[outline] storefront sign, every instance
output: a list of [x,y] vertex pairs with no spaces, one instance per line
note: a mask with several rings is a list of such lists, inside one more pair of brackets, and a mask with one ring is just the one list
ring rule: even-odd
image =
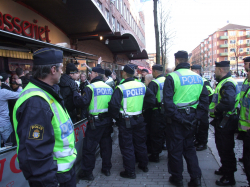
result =
[[24,36],[32,38],[43,41],[50,42],[49,35],[50,30],[49,30],[48,26],[43,27],[38,25],[34,24],[35,23],[37,23],[37,20],[35,20],[34,19],[34,23],[29,23],[31,22],[26,21],[22,21],[17,17],[13,17],[9,14],[5,14],[3,15],[0,11],[0,29],[15,33],[16,34],[21,34]]
[[[0,152],[0,187],[24,187],[29,186],[28,183],[24,177],[22,172],[19,168],[19,164],[17,161],[16,147],[12,147],[14,148],[10,148],[10,150],[3,153]],[[74,128],[76,144],[76,149],[78,153],[77,156],[75,163],[76,169],[77,172],[80,168],[78,167],[81,167],[82,151],[83,138],[85,137],[85,132],[87,124],[88,123],[86,119],[80,121],[75,124],[74,123]]]

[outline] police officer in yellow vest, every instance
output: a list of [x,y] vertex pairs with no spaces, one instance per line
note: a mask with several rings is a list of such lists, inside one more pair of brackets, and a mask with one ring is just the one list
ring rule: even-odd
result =
[[240,95],[240,104],[241,104],[239,121],[238,128],[241,133],[242,133],[243,145],[243,162],[245,171],[249,185],[250,185],[250,117],[249,113],[250,107],[250,88],[249,84],[250,80],[250,71],[249,73],[250,66],[249,68],[250,62],[250,57],[247,57],[243,59],[244,61],[245,70],[247,71],[247,77],[242,86],[241,92]]
[[[202,115],[201,120],[198,128],[198,132],[195,133],[195,143],[196,151],[201,151],[207,149],[208,135],[209,123],[209,119],[208,114],[203,116]],[[209,81],[204,78],[202,78],[205,86],[206,86],[209,96],[209,103],[211,103],[213,95],[213,91],[214,92],[211,87]],[[196,64],[191,66],[191,70],[199,75],[201,75],[201,65]]]
[[150,90],[154,93],[155,97],[155,105],[153,109],[150,125],[148,130],[149,134],[149,140],[151,145],[150,148],[151,154],[149,157],[149,161],[152,162],[159,162],[159,155],[162,151],[162,147],[164,140],[164,131],[166,127],[164,116],[161,112],[161,108],[163,96],[163,89],[165,78],[163,74],[163,66],[161,65],[155,64],[157,65],[152,66],[152,72],[153,76],[155,79],[150,82],[148,86]]
[[51,48],[44,48],[34,52],[33,57],[33,77],[31,78],[29,83],[21,93],[20,96],[15,105],[13,115],[14,126],[17,142],[17,152],[20,168],[23,172],[24,176],[28,180],[31,187],[48,187],[46,186],[57,187],[59,183],[61,187],[76,187],[76,179],[74,165],[76,157],[74,126],[64,105],[63,99],[60,94],[58,83],[61,76],[63,64],[63,51]]
[[119,129],[119,143],[121,151],[123,158],[123,164],[125,171],[121,172],[119,176],[132,179],[136,178],[135,169],[135,153],[139,162],[138,167],[144,172],[148,172],[148,167],[147,169],[148,162],[146,142],[146,130],[144,120],[142,113],[143,107],[152,107],[155,102],[155,98],[152,92],[148,89],[147,89],[143,83],[135,81],[133,77],[135,69],[132,65],[125,65],[123,71],[122,76],[125,80],[121,85],[117,86],[112,96],[111,100],[109,104],[109,112],[112,118],[116,119],[117,124]]
[[186,161],[188,169],[191,179],[187,186],[197,187],[201,185],[201,171],[199,166],[195,148],[193,142],[194,135],[198,121],[201,120],[201,116],[208,113],[208,93],[201,77],[190,70],[190,65],[188,62],[188,53],[185,51],[178,51],[175,55],[175,61],[176,67],[174,72],[168,74],[164,83],[163,96],[165,114],[167,119],[166,131],[168,154],[168,169],[170,174],[173,175],[168,179],[174,186],[183,186],[182,174],[183,170],[183,155]]
[[86,86],[86,88],[82,91],[84,92],[82,97],[79,99],[77,93],[74,94],[74,100],[83,106],[88,107],[88,123],[83,143],[82,158],[82,169],[78,177],[83,180],[95,180],[92,172],[95,167],[95,155],[97,146],[100,145],[100,151],[102,159],[102,167],[101,171],[105,176],[110,176],[110,170],[112,166],[111,162],[112,148],[112,143],[111,134],[113,131],[111,118],[108,114],[108,102],[110,101],[113,91],[113,89],[108,85],[104,83],[105,70],[99,66],[93,68],[90,76],[91,80],[91,84]]
[[235,185],[234,172],[237,171],[236,164],[236,160],[234,150],[234,133],[237,127],[237,112],[236,108],[238,105],[240,97],[240,93],[237,82],[231,77],[230,68],[230,61],[223,61],[219,62],[215,62],[216,67],[215,70],[215,78],[218,83],[215,90],[212,101],[209,107],[210,116],[215,119],[210,123],[215,127],[215,141],[221,161],[222,166],[214,173],[218,175],[222,175],[221,179],[216,181],[216,184],[220,186],[228,186]]

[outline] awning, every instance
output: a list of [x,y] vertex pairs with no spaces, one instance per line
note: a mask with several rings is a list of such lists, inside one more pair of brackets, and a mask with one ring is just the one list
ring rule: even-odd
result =
[[148,70],[151,75],[152,73],[152,71],[148,68],[146,68],[142,66],[138,66],[138,69],[142,70],[143,69],[147,69]]
[[25,51],[29,51],[33,50],[34,51],[40,48],[49,47],[59,49],[63,51],[64,51],[64,55],[75,56],[96,56],[94,55],[80,51],[75,50],[61,46],[45,42],[33,39],[34,38],[31,38],[16,34],[2,30],[0,30],[0,46],[13,47],[19,48],[23,48],[28,49]]

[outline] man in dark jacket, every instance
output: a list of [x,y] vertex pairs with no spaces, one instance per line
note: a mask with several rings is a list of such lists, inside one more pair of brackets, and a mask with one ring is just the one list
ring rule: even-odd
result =
[[77,112],[76,108],[80,106],[76,106],[73,101],[73,90],[77,89],[78,91],[79,89],[77,84],[75,81],[78,77],[78,70],[74,64],[72,63],[68,63],[66,67],[66,73],[61,76],[60,83],[59,82],[60,90],[61,94],[64,100],[65,106],[73,122],[73,123],[77,122]]

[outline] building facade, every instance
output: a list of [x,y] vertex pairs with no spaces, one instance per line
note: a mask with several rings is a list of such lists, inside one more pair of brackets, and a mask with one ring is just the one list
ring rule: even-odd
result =
[[235,71],[237,68],[237,61],[238,63],[238,70],[243,69],[244,63],[242,59],[245,57],[250,55],[250,27],[232,24],[229,24],[224,27],[216,31],[205,39],[192,51],[192,55],[189,61],[193,64],[201,64],[204,68],[204,70],[209,71],[213,71],[214,69],[215,61],[220,62],[218,61],[229,60],[230,62],[231,70]]

